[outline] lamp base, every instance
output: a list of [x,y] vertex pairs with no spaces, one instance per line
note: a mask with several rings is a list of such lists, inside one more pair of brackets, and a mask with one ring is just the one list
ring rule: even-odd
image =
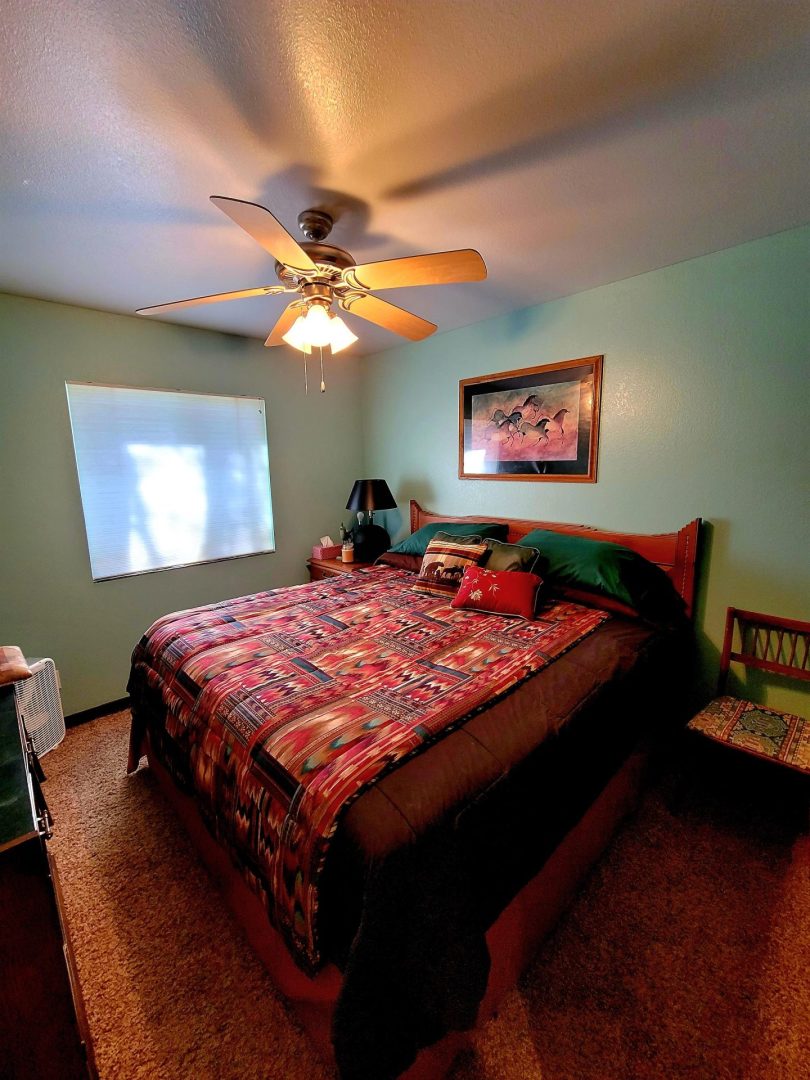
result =
[[390,537],[387,531],[382,527],[372,523],[357,526],[353,533],[356,558],[362,562],[372,562],[380,555],[390,547]]

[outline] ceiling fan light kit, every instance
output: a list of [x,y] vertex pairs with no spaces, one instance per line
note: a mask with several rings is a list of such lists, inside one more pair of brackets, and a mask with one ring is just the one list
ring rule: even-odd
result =
[[345,311],[414,341],[434,333],[438,326],[374,295],[371,290],[478,281],[487,277],[486,265],[478,252],[469,249],[421,255],[357,265],[349,252],[325,243],[334,223],[328,212],[313,208],[298,215],[298,225],[307,240],[300,245],[269,210],[257,204],[215,195],[210,200],[276,259],[276,273],[281,284],[206,296],[139,309],[137,314],[148,315],[161,314],[187,307],[259,295],[297,293],[302,298],[291,301],[279,317],[264,344],[269,347],[286,343],[307,354],[314,348],[329,348],[334,355],[359,339],[332,309],[333,302]]
[[332,314],[320,303],[313,302],[308,305],[307,310],[298,316],[289,331],[282,336],[285,342],[300,351],[310,353],[313,347],[329,347],[333,355],[341,351],[359,339],[352,332],[339,316]]

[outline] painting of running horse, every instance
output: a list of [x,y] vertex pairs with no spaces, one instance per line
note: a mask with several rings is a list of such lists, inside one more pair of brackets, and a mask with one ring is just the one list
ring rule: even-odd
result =
[[597,356],[474,378],[460,381],[459,410],[459,474],[460,478],[544,480],[595,482],[602,364],[603,356]]

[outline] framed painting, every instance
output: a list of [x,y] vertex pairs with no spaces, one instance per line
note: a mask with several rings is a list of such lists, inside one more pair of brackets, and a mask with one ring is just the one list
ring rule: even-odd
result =
[[595,483],[596,476],[603,355],[488,375],[459,381],[459,477],[473,479],[526,480]]

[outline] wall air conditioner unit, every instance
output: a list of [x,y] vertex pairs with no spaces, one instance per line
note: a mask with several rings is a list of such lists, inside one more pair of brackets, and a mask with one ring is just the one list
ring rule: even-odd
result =
[[30,737],[37,755],[41,757],[60,743],[65,736],[65,725],[60,692],[59,676],[53,660],[49,658],[26,659],[33,676],[16,682],[15,689],[17,711]]

